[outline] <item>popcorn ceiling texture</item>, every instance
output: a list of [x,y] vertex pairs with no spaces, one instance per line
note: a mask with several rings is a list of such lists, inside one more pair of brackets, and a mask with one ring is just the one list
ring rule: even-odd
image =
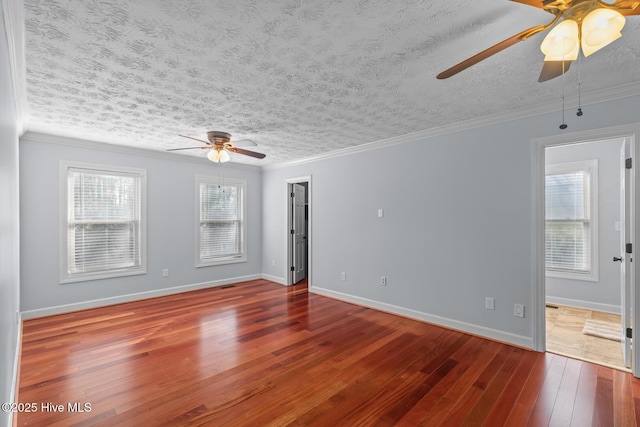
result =
[[[28,117],[27,130],[158,150],[194,145],[178,133],[206,139],[206,130],[227,131],[236,139],[251,139],[259,145],[254,150],[268,154],[264,161],[231,154],[234,162],[263,165],[279,163],[475,118],[559,100],[562,78],[542,84],[536,82],[544,58],[538,47],[544,34],[516,45],[450,79],[437,81],[435,75],[456,63],[528,27],[551,21],[552,15],[531,7],[510,1],[335,0],[24,0],[25,12]],[[586,93],[640,80],[640,17],[630,17],[621,39],[581,63],[582,89]],[[578,66],[574,66],[564,79],[567,96],[575,95]],[[181,153],[204,156],[205,149]]]

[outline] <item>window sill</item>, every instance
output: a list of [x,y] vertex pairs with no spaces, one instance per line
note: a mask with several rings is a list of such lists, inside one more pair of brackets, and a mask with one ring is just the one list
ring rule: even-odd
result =
[[238,263],[247,262],[247,258],[245,254],[245,256],[233,257],[223,258],[212,260],[201,260],[196,263],[195,267],[198,268],[223,265]]
[[581,281],[596,282],[600,281],[598,275],[594,272],[587,274],[574,273],[564,272],[550,271],[546,271],[546,278],[552,278],[563,279]]
[[69,277],[61,277],[59,283],[63,284],[81,282],[121,277],[137,275],[142,275],[147,273],[146,269],[130,269],[130,270],[107,272],[91,273],[80,275],[76,275]]

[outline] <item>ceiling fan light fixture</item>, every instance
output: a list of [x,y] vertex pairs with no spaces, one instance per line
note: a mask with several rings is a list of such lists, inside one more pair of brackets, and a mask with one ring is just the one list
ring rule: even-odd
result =
[[227,162],[231,160],[229,151],[239,154],[261,159],[266,158],[265,154],[256,152],[242,148],[237,147],[237,145],[258,145],[250,140],[230,141],[231,135],[225,132],[213,131],[207,132],[208,141],[196,138],[190,136],[178,135],[205,144],[204,146],[178,148],[168,149],[167,151],[202,149],[210,149],[206,156],[211,162],[222,163]]
[[576,60],[578,56],[580,47],[579,38],[578,23],[574,20],[570,19],[566,19],[552,29],[542,42],[541,46],[541,50],[545,55],[545,61],[563,61]]
[[220,150],[216,149],[211,149],[207,155],[207,157],[210,161],[218,163],[222,163],[227,162],[231,159],[227,151],[223,149]]
[[617,39],[621,37],[621,31],[626,22],[625,17],[620,13],[611,9],[599,8],[590,12],[584,19],[582,23],[582,39],[581,41],[583,54],[586,57],[606,46]]

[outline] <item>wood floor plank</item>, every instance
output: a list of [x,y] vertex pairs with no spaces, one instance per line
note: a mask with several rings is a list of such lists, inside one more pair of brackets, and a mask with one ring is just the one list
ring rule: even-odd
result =
[[580,377],[577,389],[576,398],[574,405],[571,425],[576,426],[589,426],[593,424],[593,419],[595,407],[596,395],[597,371],[597,365],[582,363],[580,371]]
[[532,425],[548,425],[557,399],[567,362],[569,359],[561,357],[555,357],[550,365],[539,393],[530,418],[528,422]]
[[[478,402],[489,385],[505,363],[512,348],[505,346],[504,345],[477,378],[467,389],[459,400],[453,405],[448,408],[447,417],[443,420],[442,425],[451,426],[458,426],[462,424]],[[433,425],[433,419],[426,418],[425,425]]]
[[580,371],[582,365],[580,361],[573,359],[568,359],[564,371],[560,384],[551,415],[549,425],[570,425],[575,407],[576,396],[580,375]]
[[635,415],[635,409],[633,403],[633,394],[628,392],[631,390],[630,377],[622,372],[620,371],[613,371],[613,390],[614,394],[613,399],[614,410],[613,410],[615,426],[625,426],[634,427],[637,425]]
[[632,390],[636,423],[638,425],[640,425],[640,381],[635,381],[635,378],[630,378]]
[[[25,321],[23,326],[19,392],[20,401],[64,406],[65,410],[17,414],[17,425],[86,426],[190,425],[197,426],[315,425],[319,426],[514,425],[637,425],[640,409],[640,382],[630,374],[555,355],[534,352],[309,293],[305,285],[284,287],[262,279],[243,283]],[[66,404],[90,403],[91,412],[69,411]]]
[[596,392],[596,397],[594,415],[594,425],[599,426],[610,426],[614,425],[613,384],[613,370],[604,368],[600,366],[597,369]]
[[538,355],[533,352],[525,351],[519,359],[517,367],[502,391],[501,395],[493,403],[492,407],[483,424],[487,426],[497,426],[505,424],[512,410],[515,403],[519,397],[523,389],[523,385],[527,382]]
[[406,426],[425,425],[439,425],[446,419],[454,404],[460,400],[468,388],[472,386],[480,375],[502,347],[497,343],[482,339],[478,346],[473,348],[464,358],[460,359],[458,364],[452,374],[445,378],[438,384],[426,393],[424,397],[399,420],[398,425]]
[[[451,352],[450,357],[443,362],[435,371],[427,370],[430,375],[420,378],[419,384],[415,384],[403,393],[394,393],[395,400],[387,403],[385,410],[380,410],[383,418],[396,424],[415,425],[424,418],[424,409],[433,409],[433,403],[439,401],[454,385],[461,376],[466,375],[471,365],[470,360],[479,353],[481,347],[486,341],[476,337],[471,337],[456,350]],[[389,384],[388,389],[393,390],[395,384]],[[425,369],[420,372],[425,375]]]

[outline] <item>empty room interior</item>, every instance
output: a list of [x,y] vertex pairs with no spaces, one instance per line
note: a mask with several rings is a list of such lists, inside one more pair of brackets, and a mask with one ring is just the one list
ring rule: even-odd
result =
[[345,1],[166,0],[158,1],[1,0],[0,21],[0,398],[0,425],[640,425],[640,357],[633,344],[640,306],[635,246],[640,239],[640,174],[636,173],[640,139],[640,2],[628,1]]

